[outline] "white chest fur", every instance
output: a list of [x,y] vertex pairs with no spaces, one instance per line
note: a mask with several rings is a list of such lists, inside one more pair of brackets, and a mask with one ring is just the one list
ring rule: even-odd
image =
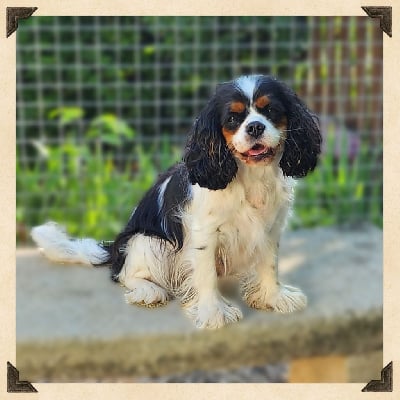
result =
[[207,239],[216,235],[216,258],[231,270],[237,271],[245,267],[249,260],[258,254],[261,248],[267,246],[268,236],[279,226],[279,232],[285,220],[293,198],[293,189],[294,181],[290,178],[285,178],[280,169],[270,166],[263,168],[246,167],[240,168],[234,181],[224,190],[213,191],[194,186],[193,191],[193,201],[188,211],[190,228],[196,241],[193,246],[206,246]]

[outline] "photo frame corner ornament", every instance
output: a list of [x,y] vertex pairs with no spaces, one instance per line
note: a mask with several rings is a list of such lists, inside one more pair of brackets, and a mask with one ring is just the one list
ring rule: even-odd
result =
[[32,15],[39,7],[6,7],[6,38],[10,37],[18,28],[18,23],[19,19],[26,19],[32,16]]
[[38,392],[36,388],[28,381],[19,381],[19,371],[9,362],[7,362],[7,393],[34,393]]
[[362,392],[393,392],[393,362],[390,362],[387,366],[382,369],[381,374],[381,380],[371,380],[362,390]]
[[392,6],[362,6],[361,8],[365,11],[368,16],[372,18],[380,18],[380,26],[381,30],[387,34],[391,39],[392,35]]

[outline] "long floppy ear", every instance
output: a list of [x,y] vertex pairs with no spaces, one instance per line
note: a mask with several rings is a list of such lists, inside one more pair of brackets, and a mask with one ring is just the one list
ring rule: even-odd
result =
[[316,166],[321,149],[321,144],[322,140],[318,121],[317,117],[308,110],[306,106],[290,88],[281,83],[284,96],[285,106],[287,110],[287,135],[284,152],[280,162],[280,166],[284,175],[299,178],[306,176],[308,172],[312,171]]
[[227,145],[222,133],[222,128],[217,108],[215,95],[202,111],[192,127],[184,153],[183,160],[187,166],[190,182],[212,190],[224,189],[234,178],[238,168],[235,160]]

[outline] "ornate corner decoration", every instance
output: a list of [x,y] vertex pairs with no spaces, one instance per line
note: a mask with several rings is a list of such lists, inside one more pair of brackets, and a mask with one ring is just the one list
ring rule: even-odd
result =
[[20,381],[19,378],[19,371],[9,362],[7,362],[7,392],[12,393],[20,393],[24,392],[26,393],[33,392],[37,392],[37,391],[30,382],[26,381]]
[[379,18],[380,20],[380,26],[383,32],[384,32],[390,37],[392,37],[392,7],[388,6],[384,6],[380,7],[371,6],[365,7],[363,5],[362,9],[366,12],[369,17],[374,18]]
[[39,8],[35,7],[6,7],[6,36],[7,38],[18,29],[18,19],[24,19],[28,18]]
[[393,364],[391,361],[387,366],[382,369],[381,374],[381,380],[371,380],[362,390],[362,392],[393,392]]

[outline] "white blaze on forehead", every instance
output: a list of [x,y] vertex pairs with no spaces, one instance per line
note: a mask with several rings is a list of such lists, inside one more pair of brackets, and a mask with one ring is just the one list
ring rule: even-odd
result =
[[253,97],[257,84],[258,79],[259,81],[260,75],[253,75],[251,76],[242,76],[238,78],[235,82],[238,88],[252,101]]

